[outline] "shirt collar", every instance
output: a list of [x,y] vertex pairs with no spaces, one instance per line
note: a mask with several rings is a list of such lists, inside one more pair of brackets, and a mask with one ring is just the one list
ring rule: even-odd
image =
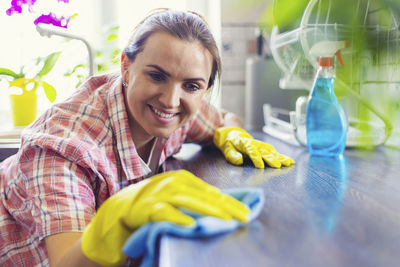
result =
[[142,163],[136,149],[131,136],[129,124],[127,111],[124,100],[124,97],[121,79],[120,75],[117,79],[113,79],[107,94],[107,104],[108,114],[111,124],[116,144],[122,167],[126,175],[127,180],[138,179],[146,174],[147,171],[142,167]]

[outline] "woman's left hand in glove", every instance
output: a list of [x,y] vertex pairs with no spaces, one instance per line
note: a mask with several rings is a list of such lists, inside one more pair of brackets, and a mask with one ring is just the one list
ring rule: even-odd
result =
[[252,161],[255,167],[262,169],[264,168],[264,160],[270,167],[277,168],[281,168],[281,166],[289,166],[293,164],[294,160],[277,152],[273,146],[264,142],[255,139],[248,133],[244,129],[236,127],[219,127],[214,134],[214,144],[221,150],[228,162],[235,165],[243,165],[243,155],[248,156]]

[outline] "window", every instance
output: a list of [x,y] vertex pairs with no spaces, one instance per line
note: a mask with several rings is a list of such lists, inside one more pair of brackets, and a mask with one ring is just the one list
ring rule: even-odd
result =
[[[87,63],[87,50],[82,42],[75,40],[67,41],[64,37],[53,36],[49,38],[40,36],[33,23],[38,14],[54,11],[58,14],[70,15],[75,13],[79,14],[69,23],[68,31],[83,37],[91,44],[97,52],[105,48],[104,37],[107,28],[119,25],[118,47],[122,49],[125,45],[133,28],[150,10],[160,7],[196,11],[204,15],[208,21],[215,35],[219,38],[219,1],[211,0],[149,0],[145,1],[119,0],[112,1],[106,0],[69,0],[68,4],[60,3],[56,0],[37,0],[34,6],[35,11],[40,11],[32,15],[26,9],[20,14],[6,15],[6,11],[10,6],[11,0],[0,1],[0,31],[2,35],[0,54],[0,67],[9,68],[17,72],[21,65],[25,65],[38,57],[43,57],[55,51],[63,51],[53,70],[44,79],[57,89],[57,98],[55,103],[65,100],[74,91],[77,81],[70,77],[66,77],[63,75],[79,63]],[[10,109],[8,83],[3,79],[0,83],[0,131],[13,127]],[[40,113],[52,105],[45,97],[43,91],[38,91],[39,99],[38,108]]]

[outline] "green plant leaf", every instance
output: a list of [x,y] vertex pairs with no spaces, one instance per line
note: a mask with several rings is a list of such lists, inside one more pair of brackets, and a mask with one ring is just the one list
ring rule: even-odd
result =
[[108,41],[112,41],[117,39],[118,37],[118,35],[116,34],[111,34],[107,36],[106,40]]
[[61,53],[62,52],[56,52],[52,53],[45,58],[45,61],[43,67],[37,75],[38,77],[42,77],[51,71],[59,57]]
[[115,58],[113,57],[119,57],[120,53],[121,53],[121,49],[117,49],[119,48],[115,49],[111,52],[111,57]]
[[54,87],[48,83],[43,81],[41,81],[40,84],[43,88],[46,96],[47,98],[50,102],[54,102],[54,99],[55,101],[57,95],[56,91]]
[[75,73],[77,70],[77,69],[81,68],[85,69],[83,68],[86,68],[86,65],[84,64],[79,64],[77,65],[73,68],[73,69],[71,73]]
[[78,15],[78,13],[74,13],[70,18],[71,20],[76,18]]
[[20,76],[18,74],[11,70],[7,68],[0,68],[0,75],[4,75],[12,77],[15,79],[20,78]]
[[40,62],[44,59],[40,57],[37,57],[35,60],[35,64],[38,65],[36,64],[40,64]]
[[25,77],[24,70],[25,66],[23,64],[20,68],[18,76],[20,76],[17,78],[24,78]]

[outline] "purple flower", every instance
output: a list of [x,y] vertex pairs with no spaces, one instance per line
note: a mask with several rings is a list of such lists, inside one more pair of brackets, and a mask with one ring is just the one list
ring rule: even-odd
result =
[[[61,16],[59,19],[54,13],[50,12],[48,15],[42,14],[41,16],[37,17],[33,24],[38,25],[36,24],[41,23],[50,24],[58,27],[67,28],[69,23],[70,17],[66,18],[67,17]],[[11,16],[12,14],[17,13],[22,13],[22,6],[24,5],[28,5],[29,12],[32,13],[32,7],[35,3],[38,0],[12,0],[11,3],[11,7],[6,11],[7,15]],[[69,3],[69,0],[57,0],[58,2]]]
[[[11,2],[11,6],[6,12],[6,14],[10,16],[14,13],[21,13],[22,11],[22,5],[28,5],[30,13],[31,11],[32,13],[32,7],[35,3],[38,0],[12,0]],[[60,0],[60,1],[64,1],[65,0]],[[66,0],[67,1],[69,0]]]
[[36,25],[39,23],[50,24],[58,27],[67,28],[70,18],[65,18],[67,17],[62,16],[59,18],[53,13],[52,12],[46,15],[44,14],[35,19],[34,24]]

